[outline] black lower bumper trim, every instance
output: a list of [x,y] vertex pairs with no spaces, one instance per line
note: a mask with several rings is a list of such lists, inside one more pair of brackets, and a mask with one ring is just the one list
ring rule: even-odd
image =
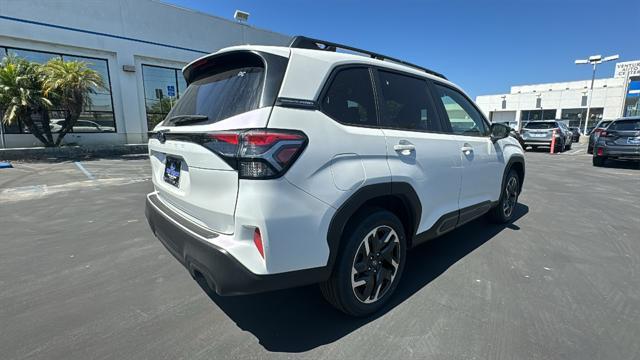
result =
[[268,275],[257,275],[250,271],[224,249],[196,236],[184,229],[168,218],[174,218],[174,214],[162,212],[147,198],[145,211],[150,227],[156,236],[177,260],[183,264],[195,279],[199,274],[204,277],[210,288],[220,295],[237,295],[257,293],[312,284],[327,280],[330,274],[327,267],[321,267]]

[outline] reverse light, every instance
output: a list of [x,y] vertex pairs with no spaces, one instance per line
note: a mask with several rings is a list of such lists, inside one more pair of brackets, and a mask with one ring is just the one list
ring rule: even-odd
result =
[[264,251],[263,244],[260,231],[259,228],[255,228],[253,238],[254,244],[262,257],[264,260]]

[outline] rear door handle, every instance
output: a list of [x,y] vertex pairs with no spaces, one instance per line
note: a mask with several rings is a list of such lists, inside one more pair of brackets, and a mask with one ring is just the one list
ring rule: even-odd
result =
[[415,145],[412,144],[407,141],[401,141],[401,143],[399,144],[394,145],[393,148],[396,152],[400,152],[403,155],[410,155],[411,152],[415,150]]
[[466,155],[467,155],[473,152],[473,147],[468,145],[466,145],[461,147],[461,151]]

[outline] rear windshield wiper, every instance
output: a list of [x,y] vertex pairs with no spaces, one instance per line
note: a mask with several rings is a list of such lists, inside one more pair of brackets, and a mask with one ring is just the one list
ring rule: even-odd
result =
[[191,115],[176,115],[171,117],[166,120],[167,125],[176,125],[176,126],[189,124],[196,123],[208,120],[208,116],[204,115],[193,114]]

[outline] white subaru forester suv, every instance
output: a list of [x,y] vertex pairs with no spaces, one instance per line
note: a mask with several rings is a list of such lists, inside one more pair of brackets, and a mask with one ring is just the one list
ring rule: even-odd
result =
[[523,150],[506,125],[490,124],[465,93],[440,74],[403,61],[351,47],[304,37],[295,37],[289,47],[239,46],[226,48],[192,62],[182,70],[189,86],[166,118],[151,132],[148,144],[155,191],[147,196],[146,213],[152,232],[187,269],[194,278],[220,295],[247,294],[317,283],[330,304],[351,315],[362,316],[378,310],[389,301],[404,271],[407,250],[486,214],[497,222],[510,222],[523,184],[525,168]]

